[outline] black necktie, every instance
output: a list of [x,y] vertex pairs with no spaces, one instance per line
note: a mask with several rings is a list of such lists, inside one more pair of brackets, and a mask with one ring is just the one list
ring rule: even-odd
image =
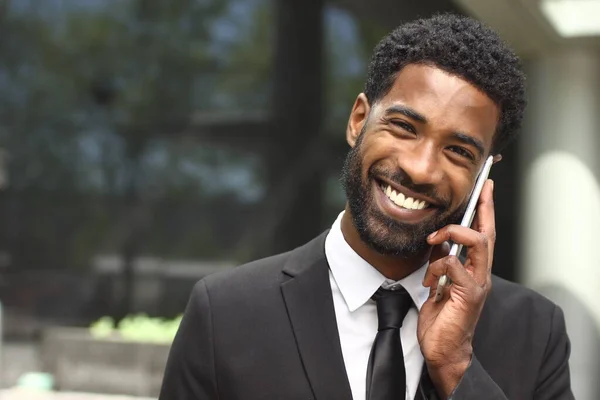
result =
[[387,290],[380,288],[373,297],[377,304],[378,324],[378,331],[370,354],[367,373],[366,400],[405,400],[406,382],[404,359],[399,330],[406,315],[413,303],[411,297],[402,286],[395,290]]

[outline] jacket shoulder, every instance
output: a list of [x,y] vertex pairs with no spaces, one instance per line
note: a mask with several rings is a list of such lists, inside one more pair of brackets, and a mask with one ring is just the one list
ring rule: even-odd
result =
[[234,293],[250,289],[254,292],[260,291],[275,284],[280,285],[282,278],[282,270],[292,252],[286,252],[250,262],[222,271],[217,272],[207,276],[200,280],[196,285],[203,283],[209,292],[221,292],[221,291]]
[[[562,310],[552,301],[533,290],[522,285],[494,276],[492,276],[492,288],[487,298],[479,320],[475,334],[475,343],[480,349],[496,347],[504,349],[507,356],[514,350],[514,357],[519,358],[528,353],[540,356],[544,353],[546,345],[556,325],[556,319],[563,318]],[[510,343],[509,349],[505,346]]]
[[490,308],[492,308],[494,313],[527,313],[531,312],[546,315],[552,314],[557,306],[554,302],[541,294],[529,288],[517,283],[492,275],[492,288],[486,301]]
[[206,286],[208,292],[230,297],[239,294],[243,297],[254,295],[258,296],[264,292],[269,293],[275,290],[279,293],[281,284],[298,270],[304,270],[310,267],[314,262],[325,258],[324,247],[325,238],[328,231],[326,231],[309,242],[290,251],[257,260],[223,271],[209,275],[201,280]]

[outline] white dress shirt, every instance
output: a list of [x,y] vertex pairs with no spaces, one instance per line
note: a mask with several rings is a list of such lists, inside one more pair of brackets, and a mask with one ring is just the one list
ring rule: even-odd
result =
[[[428,296],[429,290],[421,285],[425,275],[427,264],[402,280],[396,282],[389,280],[356,253],[344,239],[341,229],[342,212],[333,224],[325,242],[325,252],[330,268],[329,273],[337,322],[344,362],[353,396],[353,400],[366,400],[366,384],[367,366],[372,345],[376,336],[378,324],[376,304],[371,298],[379,287],[387,288],[391,285],[400,284],[407,290],[419,311]],[[406,316],[400,331],[406,374],[406,399],[410,400],[414,399],[420,378],[424,360],[416,337],[418,312],[413,306]]]

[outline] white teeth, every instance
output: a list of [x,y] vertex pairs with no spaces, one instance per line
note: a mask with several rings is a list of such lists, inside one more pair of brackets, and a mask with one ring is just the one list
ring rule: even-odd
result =
[[404,194],[400,193],[399,193],[396,199],[395,203],[399,206],[404,207],[405,199],[406,199]]
[[394,190],[389,185],[386,187],[382,186],[382,189],[388,198],[389,198],[397,205],[404,208],[418,210],[426,208],[429,204],[424,201],[417,200],[411,197],[407,197],[402,193],[398,193]]

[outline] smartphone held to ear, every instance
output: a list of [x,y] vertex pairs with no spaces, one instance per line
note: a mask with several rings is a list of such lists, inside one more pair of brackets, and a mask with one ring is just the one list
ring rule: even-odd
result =
[[[493,162],[493,156],[489,156],[484,164],[475,184],[464,215],[460,224],[462,226],[467,227],[471,227],[476,211],[478,201],[485,183],[488,178]],[[439,302],[442,298],[444,288],[451,282],[447,275],[442,275],[439,279],[435,297],[435,303]],[[449,255],[458,256],[462,249],[462,245],[457,243],[452,243]]]

